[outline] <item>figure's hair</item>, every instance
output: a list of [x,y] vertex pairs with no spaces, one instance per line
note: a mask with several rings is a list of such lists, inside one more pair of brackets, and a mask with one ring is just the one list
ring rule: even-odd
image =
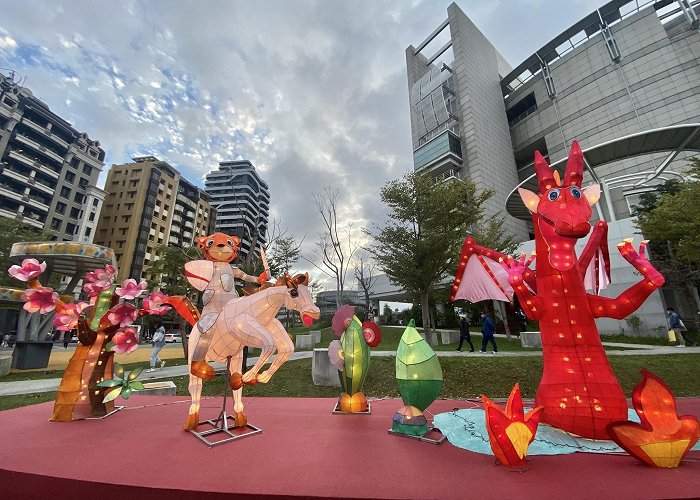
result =
[[667,311],[675,312],[673,308],[674,307],[667,307]]

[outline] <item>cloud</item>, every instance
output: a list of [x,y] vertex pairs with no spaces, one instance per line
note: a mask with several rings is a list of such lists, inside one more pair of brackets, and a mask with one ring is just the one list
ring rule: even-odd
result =
[[[28,79],[25,84],[54,111],[106,148],[106,165],[126,163],[135,155],[152,154],[171,163],[189,180],[203,186],[202,178],[221,161],[239,158],[250,159],[271,188],[271,209],[299,240],[306,234],[304,250],[308,255],[322,227],[312,196],[328,185],[338,189],[344,220],[349,221],[360,238],[359,228],[384,219],[386,212],[378,196],[381,186],[413,169],[405,65],[405,47],[418,44],[445,19],[449,0],[407,2],[403,0],[351,2],[336,1],[210,1],[197,6],[186,1],[115,2],[107,10],[100,1],[34,1],[6,4],[0,24],[0,52],[7,65]],[[461,7],[513,65],[602,3],[576,1],[563,10],[555,0],[502,2],[471,2]]]

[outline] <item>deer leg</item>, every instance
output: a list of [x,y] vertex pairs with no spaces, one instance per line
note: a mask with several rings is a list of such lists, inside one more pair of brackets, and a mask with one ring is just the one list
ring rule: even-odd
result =
[[247,383],[254,382],[260,370],[268,361],[274,352],[275,348],[274,338],[254,317],[247,315],[236,320],[236,329],[234,336],[244,345],[261,348],[261,353],[257,361],[251,369],[242,376],[242,382]]
[[269,326],[277,349],[277,355],[269,369],[258,375],[257,381],[266,384],[283,363],[287,361],[294,351],[295,347],[288,334],[281,323],[277,320],[273,319]]
[[193,375],[189,375],[189,384],[188,388],[191,396],[191,404],[188,417],[183,427],[183,430],[195,430],[199,421],[199,412],[201,401],[202,383],[202,379]]
[[[247,418],[243,411],[245,406],[242,402],[242,387],[234,388],[232,383],[235,416],[235,423],[236,427],[247,426]],[[231,373],[240,373],[242,370],[242,360],[243,362],[242,350],[238,350],[236,354],[233,355],[230,366]]]

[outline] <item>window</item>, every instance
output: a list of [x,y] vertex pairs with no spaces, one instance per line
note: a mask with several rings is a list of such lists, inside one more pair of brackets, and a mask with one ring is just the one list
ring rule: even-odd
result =
[[94,221],[95,217],[95,212],[91,212],[89,216],[89,220],[90,222]]
[[60,214],[64,214],[66,209],[66,204],[61,202],[57,202],[56,207],[56,212]]
[[90,176],[90,175],[92,171],[92,167],[88,165],[84,165],[82,170],[84,174]]
[[86,227],[85,236],[90,236],[92,229],[91,227]]
[[81,218],[80,217],[80,209],[73,207],[70,212],[70,217],[77,219]]
[[74,197],[74,201],[77,203],[82,204],[84,199],[84,195],[78,192],[76,192]]
[[93,207],[97,207],[99,203],[99,201],[96,197],[94,200],[93,198],[93,204],[92,202]]
[[53,218],[50,225],[51,229],[58,230],[60,230],[61,222],[61,220],[57,218]]
[[65,180],[72,183],[73,182],[75,178],[75,174],[73,172],[67,171],[65,175]]
[[63,198],[68,199],[70,195],[71,191],[67,186],[63,186],[60,191],[60,196]]
[[66,233],[71,235],[76,233],[77,229],[77,227],[76,225],[71,223],[67,223],[66,226]]
[[88,186],[88,179],[84,178],[81,177],[78,184],[79,184],[80,187],[84,189]]

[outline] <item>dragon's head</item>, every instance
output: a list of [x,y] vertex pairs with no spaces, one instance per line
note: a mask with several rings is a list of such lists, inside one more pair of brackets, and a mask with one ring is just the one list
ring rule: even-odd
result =
[[522,188],[517,189],[525,205],[533,215],[533,220],[549,249],[550,264],[557,270],[566,271],[573,267],[575,259],[574,247],[577,239],[585,237],[592,227],[588,222],[592,214],[592,205],[596,203],[601,195],[598,183],[581,190],[583,175],[583,156],[578,141],[573,141],[566,166],[563,182],[557,171],[553,171],[540,153],[536,150],[534,164],[539,187],[539,194]]

